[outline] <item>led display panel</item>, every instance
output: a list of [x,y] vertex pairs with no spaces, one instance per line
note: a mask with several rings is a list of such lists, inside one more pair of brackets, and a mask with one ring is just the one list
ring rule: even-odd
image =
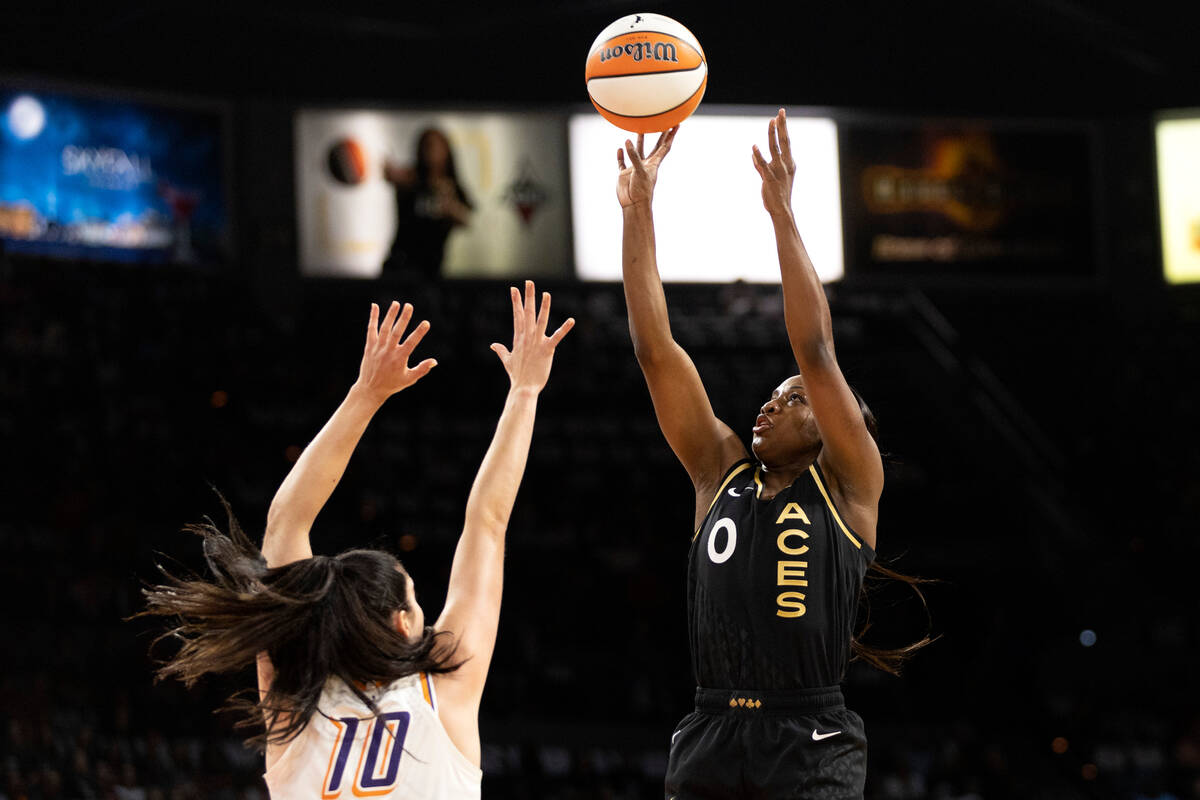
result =
[[[767,124],[777,109],[766,108],[759,114],[697,114],[684,122],[659,173],[653,206],[658,266],[664,282],[779,282],[779,270],[772,224],[761,199],[761,180],[752,163],[751,146],[755,144],[767,156]],[[629,136],[593,112],[571,116],[569,127],[575,265],[579,277],[586,280],[620,281],[622,214],[616,196],[617,150]],[[822,281],[837,281],[844,273],[836,123],[831,119],[793,114],[787,121],[797,168],[792,206],[800,233]],[[646,152],[654,146],[656,135],[646,136]]]
[[8,251],[74,258],[148,262],[205,263],[222,260],[228,253],[229,231],[224,175],[225,157],[224,115],[221,111],[0,84],[0,237]]
[[1163,119],[1156,123],[1156,134],[1161,233],[1165,278],[1170,283],[1200,282],[1200,116],[1193,118]]
[[306,275],[374,278],[383,275],[437,278],[535,277],[570,274],[569,223],[564,116],[550,113],[310,109],[300,111],[295,120],[297,205],[301,269]]

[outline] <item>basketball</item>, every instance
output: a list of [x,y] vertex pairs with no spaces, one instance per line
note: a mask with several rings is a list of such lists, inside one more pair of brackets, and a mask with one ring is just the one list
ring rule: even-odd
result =
[[707,62],[698,40],[685,26],[666,16],[648,13],[624,16],[605,28],[591,45],[586,64],[586,83],[590,99],[601,115],[620,128],[637,133],[649,133],[667,130],[691,115],[700,103],[707,84]]

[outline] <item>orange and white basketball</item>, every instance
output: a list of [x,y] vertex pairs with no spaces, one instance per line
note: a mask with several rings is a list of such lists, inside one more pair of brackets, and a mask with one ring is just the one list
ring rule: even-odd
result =
[[622,17],[605,28],[591,45],[586,64],[586,82],[590,99],[601,115],[622,129],[637,133],[649,133],[667,130],[688,117],[700,103],[707,84],[707,62],[697,39],[685,26],[666,16],[648,13]]

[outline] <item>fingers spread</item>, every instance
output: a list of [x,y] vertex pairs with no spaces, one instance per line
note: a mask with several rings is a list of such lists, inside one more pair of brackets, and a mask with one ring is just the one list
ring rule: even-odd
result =
[[549,340],[552,347],[557,345],[575,325],[575,322],[574,318],[568,318],[554,333]]
[[521,294],[516,287],[509,287],[509,298],[512,302],[512,336],[516,337],[521,335],[521,331],[524,321],[524,314],[521,313]]
[[423,320],[404,341],[402,347],[411,352],[427,333],[431,326],[427,320]]
[[510,356],[510,352],[502,343],[492,343],[489,349],[496,353],[500,357],[502,361],[506,360]]
[[639,156],[643,158],[645,157],[644,144],[644,134],[640,133],[639,132],[637,140],[637,151]]
[[624,152],[623,148],[618,148],[617,153],[617,160],[619,169],[623,172],[626,168],[626,165],[624,156]]
[[658,154],[661,160],[669,151],[679,127],[680,126],[676,125],[669,129],[660,136],[653,151]]
[[394,347],[399,341],[407,327],[413,313],[413,306],[409,303],[405,303],[399,317],[390,332],[389,339],[389,344]]
[[372,303],[369,316],[367,338],[368,345],[374,345],[378,339],[378,330],[379,308],[377,304]]
[[630,140],[626,140],[626,151],[635,170],[640,173],[644,173],[644,166],[640,155]]
[[437,365],[436,359],[430,358],[424,360],[410,370],[418,379],[425,375]]
[[544,335],[548,323],[548,319],[551,302],[551,295],[547,292],[543,292],[541,305],[537,317],[537,329],[539,333]]
[[525,285],[524,312],[525,317],[523,331],[527,331],[531,330],[536,321],[535,314],[535,292],[534,283],[530,280],[526,280]]
[[777,128],[777,119],[772,119],[768,125],[768,146],[773,160],[780,158],[780,149],[778,141]]
[[400,307],[398,301],[392,301],[379,329],[379,333],[385,340],[389,336],[398,314]]
[[755,167],[759,172],[765,178],[764,170],[767,168],[767,164],[756,144],[752,146],[752,159]]
[[788,133],[786,115],[785,111],[782,108],[779,113],[779,123],[777,127],[778,131],[780,147],[784,155],[790,160],[791,156],[790,137]]

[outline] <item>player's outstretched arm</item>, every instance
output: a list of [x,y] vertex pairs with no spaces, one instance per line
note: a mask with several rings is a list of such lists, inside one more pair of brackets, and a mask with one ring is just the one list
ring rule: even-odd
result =
[[727,425],[716,418],[695,364],[672,336],[664,292],[657,266],[652,201],[659,166],[671,148],[678,126],[661,135],[651,154],[643,155],[644,137],[639,135],[636,148],[630,140],[618,154],[617,196],[623,211],[622,263],[624,288],[634,349],[649,388],[661,430],[696,486],[698,506],[706,506],[725,468],[746,454],[745,447]]
[[834,477],[843,496],[853,504],[874,507],[882,491],[883,471],[879,451],[868,431],[858,404],[838,365],[835,354],[830,310],[823,288],[799,234],[792,211],[791,198],[796,168],[792,155],[785,111],[781,110],[768,124],[768,141],[771,160],[767,162],[757,146],[752,147],[753,162],[762,179],[762,197],[775,231],[785,305],[785,320],[791,348],[799,366],[823,443],[821,462]]
[[436,365],[436,360],[429,358],[410,368],[407,361],[431,326],[424,320],[401,342],[402,337],[413,313],[412,305],[393,302],[380,324],[378,306],[372,303],[363,357],[358,378],[337,410],[301,455],[277,491],[269,509],[262,551],[270,567],[277,567],[312,556],[309,533],[315,519],[342,477],[352,453],[373,416],[389,397],[418,381]]
[[510,389],[492,441],[479,468],[467,502],[464,525],[454,557],[445,607],[435,626],[438,631],[452,632],[457,647],[455,659],[465,661],[458,670],[436,677],[440,699],[439,716],[455,744],[475,763],[479,764],[478,710],[495,642],[501,601],[505,531],[525,468],[533,430],[538,396],[548,379],[556,346],[574,326],[574,319],[568,319],[549,337],[546,333],[551,301],[549,293],[543,293],[540,310],[535,309],[535,286],[527,280],[523,298],[516,288],[511,289],[514,333],[511,350],[498,343],[492,345],[510,378]]

